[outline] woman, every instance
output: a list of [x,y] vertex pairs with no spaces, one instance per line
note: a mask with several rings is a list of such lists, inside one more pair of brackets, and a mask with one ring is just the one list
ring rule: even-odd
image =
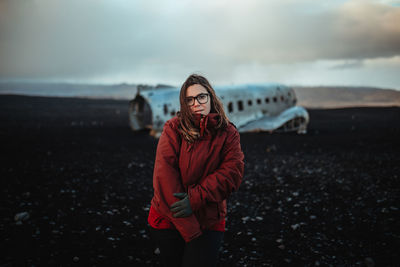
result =
[[199,75],[190,75],[182,85],[180,93],[180,110],[175,117],[165,123],[157,148],[153,178],[154,195],[152,199],[148,220],[152,237],[154,238],[160,251],[162,261],[165,266],[216,266],[218,259],[218,253],[221,246],[225,229],[226,200],[232,191],[238,190],[244,171],[244,157],[240,144],[240,136],[234,125],[230,123],[224,111],[223,106],[207,79]]

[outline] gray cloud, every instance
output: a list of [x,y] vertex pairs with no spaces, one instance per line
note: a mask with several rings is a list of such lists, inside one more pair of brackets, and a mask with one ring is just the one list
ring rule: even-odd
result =
[[[400,55],[400,8],[375,1],[337,1],[333,4],[317,4],[312,0],[292,1],[264,1],[258,0],[242,2],[238,1],[147,1],[139,4],[128,1],[76,1],[46,0],[26,1],[0,1],[0,78],[32,78],[47,79],[104,80],[108,77],[131,81],[152,79],[170,82],[182,80],[188,73],[196,71],[208,74],[217,81],[235,80],[238,69],[248,72],[248,76],[255,72],[253,67],[281,64],[290,65],[321,60],[347,60],[351,62],[360,62],[364,59]],[[343,64],[340,68],[352,66]],[[362,63],[354,66],[363,67]],[[284,74],[276,76],[288,77]]]

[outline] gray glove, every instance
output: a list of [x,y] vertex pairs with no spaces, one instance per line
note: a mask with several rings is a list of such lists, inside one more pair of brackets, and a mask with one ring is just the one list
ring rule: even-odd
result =
[[174,203],[170,206],[170,210],[174,213],[173,216],[173,217],[178,218],[187,217],[191,215],[192,214],[192,210],[191,208],[189,199],[187,194],[185,193],[174,193],[173,195],[176,197],[181,199],[181,200]]

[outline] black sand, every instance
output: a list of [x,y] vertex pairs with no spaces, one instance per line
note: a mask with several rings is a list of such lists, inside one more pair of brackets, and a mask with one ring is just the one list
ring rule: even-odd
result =
[[[68,266],[72,265],[91,266],[153,266],[160,262],[147,231],[147,215],[152,192],[152,172],[157,141],[145,132],[133,133],[128,126],[128,101],[12,96],[4,96],[0,97],[1,179],[1,217],[0,221],[1,243],[1,266],[43,266],[47,265]],[[323,110],[309,110],[311,120],[307,135],[255,133],[241,134],[241,141],[246,160],[244,180],[239,191],[233,194],[228,202],[229,214],[221,257],[220,266],[327,266],[398,266],[400,259],[399,187],[400,165],[400,107],[384,108],[354,108]],[[28,212],[29,218],[16,223],[14,216],[21,212]]]

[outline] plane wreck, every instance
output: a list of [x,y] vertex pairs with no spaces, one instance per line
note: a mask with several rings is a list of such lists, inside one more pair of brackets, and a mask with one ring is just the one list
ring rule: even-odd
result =
[[[283,84],[256,84],[225,86],[215,86],[214,88],[217,95],[223,104],[227,116],[236,126],[239,132],[252,132],[256,131],[279,132],[289,132],[306,133],[309,116],[305,108],[296,105],[297,101],[295,93],[293,89],[284,85]],[[152,134],[157,137],[161,134],[164,125],[166,121],[175,116],[180,107],[179,98],[180,88],[161,86],[154,87],[144,86],[138,86],[138,90],[134,99],[130,101],[129,112],[129,119],[130,127],[135,131],[146,129],[150,129]]]

